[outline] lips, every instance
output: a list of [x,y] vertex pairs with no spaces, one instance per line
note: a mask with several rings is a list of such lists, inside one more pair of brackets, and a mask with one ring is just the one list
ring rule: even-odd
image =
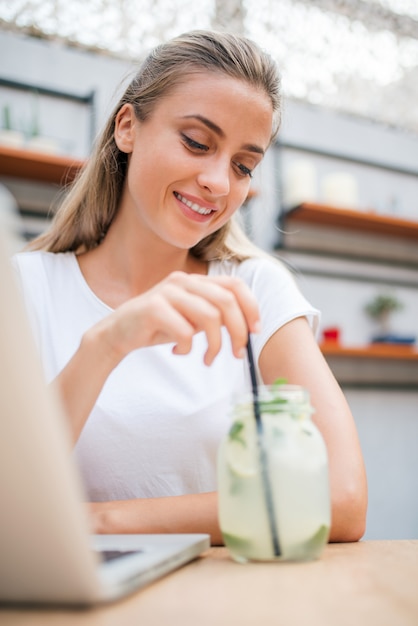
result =
[[199,204],[188,199],[183,196],[178,192],[174,192],[175,197],[181,202],[187,206],[188,208],[197,213],[204,216],[210,215],[213,211],[213,209],[199,205]]

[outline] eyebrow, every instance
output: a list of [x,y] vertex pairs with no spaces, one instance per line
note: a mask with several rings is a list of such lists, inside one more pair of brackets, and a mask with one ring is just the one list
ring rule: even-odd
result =
[[[219,137],[224,138],[225,134],[223,130],[216,124],[209,119],[201,115],[197,114],[185,115],[183,119],[196,119],[200,121],[211,130],[216,133]],[[243,149],[248,151],[258,153],[256,154],[264,155],[265,151],[259,146],[252,144],[244,144]]]

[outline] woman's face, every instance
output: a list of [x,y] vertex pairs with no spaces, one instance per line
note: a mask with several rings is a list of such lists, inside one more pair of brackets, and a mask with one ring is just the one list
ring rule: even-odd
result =
[[272,130],[272,104],[267,94],[240,80],[213,73],[198,73],[185,78],[184,82],[159,101],[148,119],[141,123],[136,119],[131,105],[125,105],[118,114],[115,130],[115,138],[119,148],[130,155],[127,176],[119,210],[119,218],[129,215],[128,222],[133,228],[138,222],[148,235],[181,249],[189,249],[225,224],[246,199],[250,185],[252,172],[261,160],[269,144]]

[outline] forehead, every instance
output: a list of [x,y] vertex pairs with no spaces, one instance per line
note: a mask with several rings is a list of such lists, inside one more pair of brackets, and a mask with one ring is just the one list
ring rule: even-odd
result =
[[184,76],[156,105],[155,112],[159,110],[174,116],[186,117],[200,114],[210,119],[222,128],[225,123],[229,126],[234,122],[234,127],[244,127],[248,130],[255,128],[267,135],[267,144],[271,137],[273,118],[273,106],[270,98],[264,90],[242,79],[231,77],[225,74],[201,71]]

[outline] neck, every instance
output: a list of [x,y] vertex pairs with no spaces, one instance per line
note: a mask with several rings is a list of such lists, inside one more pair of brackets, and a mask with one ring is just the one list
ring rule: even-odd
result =
[[100,299],[113,308],[117,307],[129,299],[150,289],[165,278],[169,274],[174,271],[180,271],[203,274],[207,274],[207,263],[199,260],[192,256],[188,250],[178,249],[168,245],[161,241],[139,236],[137,232],[127,232],[124,237],[119,230],[116,234],[111,227],[102,243],[96,248],[78,257],[80,267],[85,279],[93,291]]

